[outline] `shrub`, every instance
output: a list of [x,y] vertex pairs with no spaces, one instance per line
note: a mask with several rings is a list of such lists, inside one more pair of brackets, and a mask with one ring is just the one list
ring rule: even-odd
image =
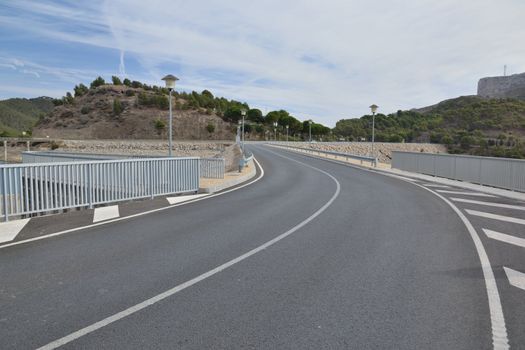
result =
[[155,127],[158,131],[161,131],[165,129],[166,128],[166,124],[163,119],[158,118],[160,119],[156,119],[154,123]]
[[83,114],[88,114],[90,112],[90,108],[87,106],[83,106],[80,111],[82,115]]
[[90,84],[90,88],[93,89],[105,84],[105,80],[101,77],[99,76]]
[[215,131],[215,125],[211,124],[213,123],[208,123],[208,125],[206,127],[207,132],[211,134]]
[[126,96],[130,97],[135,95],[135,92],[132,90],[126,90],[125,95],[126,93]]
[[122,85],[122,83],[119,77],[115,76],[112,76],[112,81],[113,85]]
[[80,83],[80,84],[75,86],[74,89],[74,96],[77,97],[81,96],[87,93],[89,89],[84,84]]
[[54,141],[52,141],[50,145],[51,150],[55,150],[59,148],[60,147],[58,143]]
[[120,115],[122,113],[123,109],[122,105],[119,99],[115,99],[113,102],[113,111],[114,115]]

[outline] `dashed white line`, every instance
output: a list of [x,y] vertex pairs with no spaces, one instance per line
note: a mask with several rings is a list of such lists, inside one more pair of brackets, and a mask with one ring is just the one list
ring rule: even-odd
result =
[[500,215],[472,210],[466,209],[466,212],[471,215],[490,219],[519,224],[525,225],[525,220],[523,219],[512,217]]
[[195,195],[188,195],[184,196],[168,197],[166,198],[170,205],[172,205],[192,200],[210,195],[208,194],[197,194]]
[[20,232],[31,219],[22,219],[20,220],[16,220],[5,222],[0,223],[0,243],[12,241]]
[[496,198],[496,196],[488,194],[483,193],[471,192],[456,191],[442,190],[437,190],[435,191],[441,193],[446,194],[465,195],[472,196],[483,197]]
[[336,183],[336,190],[332,197],[326,203],[310,216],[286,232],[244,254],[221,265],[192,279],[164,292],[111,316],[54,341],[37,349],[38,350],[48,350],[55,349],[122,319],[146,308],[159,302],[214,275],[266,249],[284,239],[309,223],[331,206],[332,204],[339,195],[341,186],[337,179],[327,172],[291,158],[276,154],[281,157],[286,158],[318,171],[330,177]]
[[504,270],[506,274],[510,284],[514,286],[523,290],[525,290],[525,274],[521,272],[505,267],[504,266]]
[[464,203],[475,204],[494,207],[510,209],[525,211],[525,206],[510,205],[508,204],[498,203],[479,201],[466,199],[458,198],[450,198],[452,201]]
[[120,216],[119,213],[119,206],[117,205],[112,205],[114,206],[109,206],[97,208],[94,210],[93,223],[94,223],[111,219],[117,218]]
[[496,240],[509,244],[515,245],[518,246],[525,248],[525,239],[506,234],[491,230],[485,229],[483,229],[483,230],[487,237]]
[[432,184],[423,184],[424,186],[434,188],[449,188],[451,187],[446,185]]

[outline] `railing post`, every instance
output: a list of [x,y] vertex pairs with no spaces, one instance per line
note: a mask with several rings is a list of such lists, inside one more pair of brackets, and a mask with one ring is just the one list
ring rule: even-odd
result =
[[153,177],[153,164],[151,164],[155,161],[149,161],[149,182],[148,181],[150,188],[150,198],[152,199],[154,198],[154,194]]
[[93,164],[88,164],[88,166],[87,170],[88,170],[87,174],[88,194],[88,199],[89,209],[93,209],[93,176],[92,172]]
[[3,202],[5,222],[8,222],[8,213],[8,208],[7,203],[8,205],[7,194],[7,168],[3,166],[2,171],[2,188],[3,188],[2,192],[3,198]]

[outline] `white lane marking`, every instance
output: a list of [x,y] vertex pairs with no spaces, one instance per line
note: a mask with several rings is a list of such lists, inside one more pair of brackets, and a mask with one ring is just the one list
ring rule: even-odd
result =
[[489,213],[466,209],[466,212],[471,215],[485,218],[497,220],[507,222],[520,224],[525,225],[525,220],[523,219],[506,216]]
[[525,248],[525,239],[506,234],[486,229],[483,229],[484,233],[490,238],[496,240],[510,244],[518,246]]
[[479,201],[466,199],[458,198],[450,198],[452,201],[464,203],[475,204],[487,206],[495,207],[525,211],[525,206],[521,206],[513,205],[498,203]]
[[254,157],[254,160],[258,166],[261,171],[259,177],[250,182],[232,189],[193,200],[174,205],[147,211],[127,216],[120,218],[113,219],[81,227],[79,227],[41,236],[16,242],[3,245],[0,246],[0,249],[2,249],[18,245],[25,244],[32,242],[63,235],[69,233],[76,232],[82,230],[104,225],[111,223],[130,219],[153,213],[162,211],[174,208],[180,206],[185,205],[218,196],[232,192],[240,189],[250,185],[260,180],[264,175],[264,170],[258,161]]
[[[428,191],[441,199],[452,208],[454,212],[458,215],[466,227],[474,243],[481,265],[487,293],[490,315],[492,332],[493,348],[497,350],[505,350],[509,349],[508,338],[503,310],[499,293],[490,261],[480,238],[473,226],[461,210],[446,198],[435,191],[413,182],[406,181]],[[344,163],[324,158],[309,156],[311,157],[328,161],[348,167],[389,177],[399,177],[391,174],[363,168],[358,166]]]
[[417,180],[401,176],[397,175],[394,175],[392,176],[406,181],[413,182],[417,182],[420,180]]
[[109,206],[97,208],[94,209],[93,223],[94,223],[111,219],[120,217],[119,216],[119,206],[117,205],[112,205],[114,206]]
[[19,219],[21,220],[16,220],[5,222],[0,223],[0,243],[11,241],[16,238],[16,237],[25,226],[31,219]]
[[166,198],[170,205],[172,205],[176,204],[203,197],[210,195],[208,194],[197,194],[195,195],[188,195],[184,196],[168,197]]
[[447,194],[464,195],[472,196],[483,197],[496,198],[496,196],[488,194],[483,193],[471,192],[456,191],[442,190],[436,190],[436,192]]
[[433,184],[422,184],[427,187],[438,188],[449,188],[451,187],[447,185]]
[[310,216],[286,232],[238,257],[231,260],[217,267],[175,287],[142,302],[111,316],[54,341],[39,348],[36,350],[48,350],[57,348],[95,331],[157,303],[218,273],[266,249],[287,237],[306,225],[326,210],[335,200],[339,196],[340,190],[340,184],[337,179],[327,172],[296,160],[274,153],[278,156],[289,159],[320,172],[331,178],[336,183],[336,190],[331,199]]
[[504,266],[504,270],[509,280],[509,283],[515,287],[525,290],[525,274],[521,272],[505,267]]

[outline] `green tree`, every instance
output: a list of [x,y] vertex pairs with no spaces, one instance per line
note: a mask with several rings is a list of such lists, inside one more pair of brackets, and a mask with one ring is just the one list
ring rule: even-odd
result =
[[132,85],[131,81],[127,78],[126,77],[123,81],[123,84],[126,86],[131,87]]
[[119,77],[115,76],[112,76],[112,81],[113,85],[122,85],[122,83]]
[[123,108],[120,100],[117,98],[118,99],[114,99],[113,104],[113,114],[117,116],[121,114],[123,110]]
[[90,88],[92,89],[96,88],[105,84],[105,80],[101,77],[99,75],[92,83],[91,81]]
[[81,96],[87,93],[88,91],[88,87],[81,83],[80,84],[75,86],[74,89],[74,96],[77,97]]

